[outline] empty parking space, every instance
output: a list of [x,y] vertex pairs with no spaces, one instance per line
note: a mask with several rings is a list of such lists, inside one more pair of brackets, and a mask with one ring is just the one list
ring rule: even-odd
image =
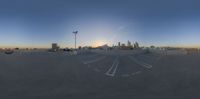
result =
[[118,70],[119,68],[118,75],[118,76],[127,77],[136,76],[136,74],[140,74],[138,72],[142,73],[140,72],[144,70],[144,69],[136,63],[131,60],[128,56],[122,56],[124,57],[120,57],[120,62],[119,66]]
[[152,65],[147,62],[148,61],[152,62],[155,60],[148,60],[149,56],[142,55],[139,57],[131,54],[133,54],[132,52],[129,56],[129,54],[124,54],[126,55],[118,54],[120,55],[114,54],[115,55],[110,54],[106,55],[106,53],[100,52],[102,53],[98,53],[92,52],[94,53],[87,54],[89,55],[85,54],[78,55],[78,57],[82,62],[82,63],[87,66],[84,66],[90,70],[94,70],[92,71],[97,72],[101,75],[103,75],[111,77],[132,77],[140,74],[146,71],[144,70],[152,68]]

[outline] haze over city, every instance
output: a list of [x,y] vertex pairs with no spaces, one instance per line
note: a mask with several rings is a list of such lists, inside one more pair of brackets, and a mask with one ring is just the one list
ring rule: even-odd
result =
[[160,46],[192,47],[200,47],[200,8],[200,1],[196,0],[126,0],[58,0],[0,0],[0,47],[36,47],[43,48],[50,47],[52,43],[58,43],[62,47],[74,47],[74,38],[73,31],[78,30],[79,32],[77,36],[77,45],[82,46],[99,46],[105,44],[112,46],[113,44],[117,45],[117,42],[122,42],[126,43],[128,39],[132,42],[138,41],[143,46],[152,46],[150,45]]

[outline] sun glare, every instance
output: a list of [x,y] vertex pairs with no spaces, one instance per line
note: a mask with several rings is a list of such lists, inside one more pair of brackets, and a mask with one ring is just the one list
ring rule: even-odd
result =
[[109,43],[108,42],[108,41],[104,39],[100,39],[102,40],[95,40],[92,44],[93,47],[96,47],[101,46]]

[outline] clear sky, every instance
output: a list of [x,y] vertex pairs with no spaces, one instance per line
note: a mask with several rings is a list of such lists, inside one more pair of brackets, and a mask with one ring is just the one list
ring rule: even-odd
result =
[[118,41],[126,43],[128,39],[132,42],[137,41],[142,45],[147,46],[151,45],[162,46],[177,46],[200,47],[200,0],[0,0],[0,47],[50,47],[53,42],[57,43],[63,47],[72,47],[74,43],[74,36],[71,31],[77,30],[79,31],[77,38],[78,45],[84,46],[89,45],[96,46],[104,44],[117,44]]

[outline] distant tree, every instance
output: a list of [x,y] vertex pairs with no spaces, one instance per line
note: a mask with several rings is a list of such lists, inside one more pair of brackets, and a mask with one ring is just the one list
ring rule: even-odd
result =
[[19,48],[15,48],[15,50],[19,50]]
[[90,47],[89,45],[88,49],[92,49],[91,45]]
[[156,47],[152,45],[149,47],[153,49]]

